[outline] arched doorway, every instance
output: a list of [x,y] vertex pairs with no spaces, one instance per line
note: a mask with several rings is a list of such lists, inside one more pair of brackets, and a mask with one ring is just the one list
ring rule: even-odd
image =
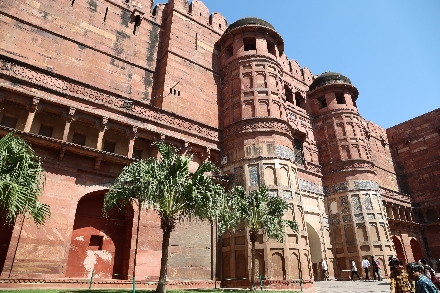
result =
[[393,241],[396,251],[397,258],[398,258],[403,261],[406,262],[406,258],[404,252],[403,247],[399,239],[395,236],[392,237]]
[[308,223],[306,223],[308,235],[311,259],[314,278],[315,282],[316,281],[323,279],[323,275],[319,266],[320,262],[321,262],[322,256],[321,241],[319,236],[315,229]]
[[414,259],[414,261],[418,261],[423,258],[423,254],[420,245],[415,238],[413,238],[410,240],[410,244]]
[[98,191],[84,196],[78,203],[71,240],[66,272],[66,277],[82,278],[89,277],[93,270],[95,278],[108,279],[127,279],[131,245],[132,216],[126,216],[122,213],[117,211],[111,213],[108,219],[103,217],[102,213],[105,191]]

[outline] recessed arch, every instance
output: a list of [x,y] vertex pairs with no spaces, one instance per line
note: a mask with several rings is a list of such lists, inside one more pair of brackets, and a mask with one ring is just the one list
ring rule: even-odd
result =
[[392,238],[396,251],[397,258],[401,259],[403,262],[406,259],[405,256],[402,244],[400,240],[395,236],[392,237]]
[[128,213],[130,216],[118,211],[110,213],[109,218],[104,218],[102,212],[105,193],[109,190],[99,190],[85,195],[79,200],[76,211],[69,252],[66,269],[66,277],[83,278],[88,278],[94,270],[94,278],[113,279],[127,279],[130,255],[132,227],[133,223],[132,219],[133,212],[132,208]]
[[318,272],[318,265],[320,262],[322,258],[322,254],[321,241],[319,236],[315,229],[307,222],[306,222],[310,251],[310,252],[313,274],[315,276],[315,280],[318,280],[319,273]]
[[414,259],[414,261],[418,261],[423,258],[423,253],[420,245],[416,239],[414,238],[413,237],[410,241],[410,244]]

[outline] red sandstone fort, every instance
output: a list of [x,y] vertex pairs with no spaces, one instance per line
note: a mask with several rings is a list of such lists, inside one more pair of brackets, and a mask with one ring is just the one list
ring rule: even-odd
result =
[[[116,213],[109,221],[102,216],[103,196],[124,166],[138,159],[158,156],[151,142],[163,140],[194,154],[193,169],[206,159],[215,162],[230,179],[230,185],[241,185],[250,191],[266,184],[272,194],[286,198],[293,205],[294,213],[285,216],[298,222],[299,233],[287,233],[284,243],[270,241],[261,235],[256,246],[257,272],[266,277],[265,285],[280,288],[294,288],[301,276],[307,286],[323,278],[320,260],[327,259],[331,278],[339,278],[349,266],[349,259],[354,259],[359,268],[362,257],[374,255],[381,262],[384,275],[388,275],[387,258],[394,254],[408,262],[425,257],[440,258],[440,108],[385,130],[360,116],[357,107],[358,91],[347,76],[333,72],[316,75],[285,56],[283,38],[269,22],[255,18],[243,18],[230,25],[220,13],[211,13],[201,1],[174,0],[152,7],[152,0],[1,0],[0,8],[0,136],[14,130],[29,142],[42,159],[47,174],[46,185],[41,200],[51,206],[52,215],[44,226],[36,227],[30,219],[19,218],[14,226],[0,225],[0,288],[18,282],[76,282],[93,276],[104,284],[128,284],[134,269],[139,282],[158,281],[161,247],[160,223],[154,213],[142,209],[137,267],[133,267],[136,221]],[[243,230],[217,238],[215,227],[208,223],[185,221],[172,233],[168,279],[172,286],[215,287],[245,286],[250,273],[250,248],[247,233]]]

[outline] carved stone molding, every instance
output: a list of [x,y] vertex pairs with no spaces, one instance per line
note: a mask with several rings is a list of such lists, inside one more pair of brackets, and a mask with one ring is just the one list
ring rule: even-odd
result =
[[323,173],[324,175],[341,172],[342,171],[347,171],[355,169],[367,170],[372,172],[375,173],[375,166],[372,162],[360,159],[356,160],[354,160],[340,161],[329,164],[324,165],[323,168]]
[[31,83],[37,88],[43,88],[65,95],[90,102],[100,104],[118,111],[124,111],[136,116],[146,119],[154,123],[165,125],[168,129],[170,127],[213,141],[218,142],[219,138],[219,133],[216,129],[182,117],[157,109],[138,101],[134,100],[98,89],[89,86],[63,77],[47,73],[40,69],[30,66],[23,65],[21,62],[9,60],[9,58],[0,55],[0,74],[19,79],[26,83]]
[[284,134],[287,136],[291,137],[293,130],[288,123],[282,120],[274,118],[254,118],[240,121],[230,125],[223,129],[221,135],[222,140],[229,140],[241,134],[246,133],[259,131],[272,132],[276,132]]

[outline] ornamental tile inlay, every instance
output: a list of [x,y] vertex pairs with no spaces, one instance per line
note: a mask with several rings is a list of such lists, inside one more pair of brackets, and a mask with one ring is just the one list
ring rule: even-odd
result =
[[377,213],[377,217],[379,221],[383,221],[384,219],[383,220],[383,215],[379,213],[378,215]]
[[269,196],[272,197],[277,197],[278,195],[278,191],[276,190],[269,190],[268,193]]
[[368,214],[367,215],[367,219],[370,220],[375,220],[375,215],[370,213]]
[[329,225],[329,220],[328,216],[323,216],[322,220],[324,225]]
[[348,182],[343,182],[324,187],[324,192],[328,195],[336,193],[344,192],[348,191]]
[[363,180],[359,180],[361,181],[354,181],[354,190],[377,190],[379,187],[377,183],[373,181]]
[[249,166],[249,170],[250,186],[257,186],[259,185],[259,181],[258,168],[257,166]]
[[349,206],[347,196],[346,198],[345,196],[340,198],[341,206],[341,211],[344,215],[345,214],[349,212]]
[[355,214],[354,217],[355,215],[355,220],[358,221],[364,221],[364,217],[363,214]]
[[342,218],[343,222],[346,223],[350,222],[351,220],[351,215],[343,215]]
[[361,212],[362,210],[359,196],[357,195],[352,195],[351,198],[351,202],[352,208],[354,211],[355,212]]
[[324,194],[323,191],[323,187],[320,185],[310,182],[300,179],[298,179],[299,187],[300,190],[303,191],[307,191],[316,193],[320,194]]
[[276,156],[277,158],[286,159],[290,160],[291,162],[295,162],[295,156],[294,151],[287,147],[278,145],[276,147]]
[[366,210],[373,210],[372,203],[369,195],[365,193],[364,198],[363,204]]
[[331,219],[331,223],[334,225],[338,225],[340,222],[339,215],[333,215]]
[[289,191],[283,190],[283,198],[286,199],[292,199],[292,193]]

